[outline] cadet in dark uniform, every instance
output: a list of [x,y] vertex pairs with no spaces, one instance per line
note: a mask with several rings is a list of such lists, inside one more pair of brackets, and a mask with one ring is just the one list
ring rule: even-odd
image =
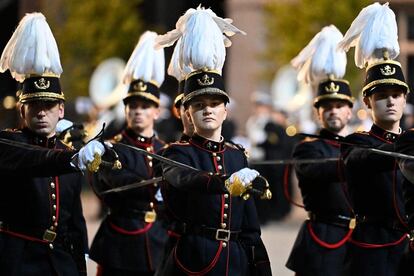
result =
[[[253,199],[244,200],[239,194],[258,176],[258,172],[247,168],[247,161],[242,149],[224,141],[221,135],[221,128],[227,114],[226,104],[229,99],[224,89],[223,80],[220,74],[224,61],[224,46],[222,33],[212,18],[211,11],[198,8],[197,10],[191,9],[187,18],[183,23],[186,27],[182,39],[189,42],[183,45],[183,52],[191,55],[182,57],[184,61],[195,60],[207,62],[213,61],[208,69],[203,62],[193,63],[193,72],[186,78],[183,102],[187,115],[194,124],[195,132],[188,142],[173,143],[163,152],[164,156],[196,168],[198,171],[162,164],[164,177],[168,183],[164,190],[166,207],[171,211],[174,231],[178,237],[178,241],[169,255],[165,265],[157,274],[162,275],[271,275],[270,265],[266,250],[260,237],[260,228]],[[194,41],[201,33],[218,38],[208,45],[198,48]],[[205,54],[217,51],[214,56],[219,58],[214,61]]]
[[[47,54],[40,49],[35,53],[24,55],[15,54],[16,49],[23,50],[45,42],[50,46],[56,43],[43,15],[39,13],[31,13],[23,18],[11,40],[4,50],[0,63],[2,71],[9,69],[16,79],[23,82],[19,98],[21,104],[21,114],[25,127],[20,130],[0,132],[0,138],[10,140],[10,143],[23,143],[28,146],[17,146],[2,144],[0,158],[0,175],[3,184],[0,196],[0,275],[43,275],[47,276],[66,275],[86,275],[86,255],[88,250],[86,224],[83,216],[80,197],[81,189],[81,175],[76,167],[86,168],[86,159],[92,160],[95,153],[102,155],[105,148],[98,142],[91,142],[74,157],[74,152],[56,138],[56,124],[64,115],[64,95],[60,88],[59,79],[61,69],[57,48],[48,50]],[[48,34],[39,38],[39,31]],[[45,61],[45,56],[51,59]],[[30,76],[23,72],[30,72]]]
[[[349,193],[357,218],[357,227],[353,233],[349,250],[349,275],[396,275],[404,249],[407,243],[402,188],[402,177],[394,158],[373,153],[355,145],[386,150],[393,150],[395,141],[401,133],[400,122],[406,102],[406,96],[408,89],[400,64],[392,59],[397,57],[399,52],[397,37],[397,28],[394,14],[387,4],[375,3],[364,9],[354,21],[339,45],[344,49],[348,49],[350,45],[356,45],[355,54],[356,65],[362,68],[367,65],[365,82],[362,91],[364,103],[371,109],[373,124],[369,131],[357,132],[346,137],[346,142],[341,149],[345,164],[345,170]],[[371,32],[374,28],[377,32]]]
[[[106,194],[101,196],[101,200],[109,209],[108,214],[102,223],[93,241],[90,252],[91,258],[99,264],[98,275],[152,275],[160,262],[160,256],[167,237],[167,232],[163,227],[157,215],[158,202],[162,200],[156,184],[123,192]],[[113,139],[113,148],[118,154],[123,167],[122,170],[103,170],[97,175],[96,184],[97,192],[112,188],[120,187],[143,180],[149,179],[154,176],[153,159],[117,143],[122,143],[146,150],[151,153],[155,153],[163,147],[164,143],[155,136],[154,129],[154,122],[159,114],[159,85],[154,83],[161,84],[164,78],[164,66],[158,68],[155,64],[159,61],[146,61],[151,64],[139,63],[134,63],[135,57],[140,54],[154,55],[153,42],[156,36],[155,32],[147,32],[142,35],[138,44],[127,65],[124,80],[130,81],[129,92],[124,99],[127,127]],[[159,50],[156,54],[162,61],[163,66],[163,50]],[[144,67],[151,71],[148,75],[141,71]]]
[[[403,159],[399,161],[402,174],[405,176],[402,184],[406,214],[408,219],[407,226],[409,234],[409,244],[405,250],[405,253],[400,266],[398,275],[405,276],[412,275],[412,266],[414,259],[414,168],[412,160]],[[407,154],[413,156],[414,154],[414,129],[409,129],[400,136],[395,143],[396,151],[400,153]]]
[[[294,168],[298,179],[305,209],[310,217],[302,225],[286,265],[290,269],[296,272],[296,275],[344,275],[347,247],[346,243],[356,222],[352,217],[352,212],[345,193],[340,161],[331,161],[323,163],[308,163],[296,164]],[[328,71],[330,63],[326,63],[325,80],[319,83],[317,96],[314,103],[322,128],[319,134],[321,138],[304,140],[295,147],[293,155],[294,159],[307,159],[340,158],[340,145],[337,141],[342,140],[347,133],[347,125],[351,117],[353,102],[348,81],[340,78],[344,75],[335,76],[335,71]],[[317,47],[314,52],[315,56],[321,57],[321,51],[326,51],[330,45],[334,50],[343,35],[332,25],[323,29],[317,36],[321,39],[331,38],[324,42],[316,41]],[[344,52],[334,51],[335,54],[326,53],[333,64],[340,68],[345,69],[346,59]],[[297,66],[298,60],[294,59],[292,63]],[[314,59],[313,55],[303,60]],[[302,51],[309,51],[308,46]],[[309,70],[314,71],[313,66]],[[345,62],[341,61],[345,58]]]

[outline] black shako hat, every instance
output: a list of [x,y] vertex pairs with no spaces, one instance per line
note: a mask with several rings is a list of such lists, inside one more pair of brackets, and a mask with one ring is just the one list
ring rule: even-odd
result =
[[402,88],[405,93],[409,93],[409,88],[406,82],[400,63],[394,60],[387,59],[379,62],[378,63],[374,63],[367,67],[366,71],[366,75],[362,92],[364,97],[369,96],[380,88],[386,86],[398,86]]
[[314,107],[317,108],[320,106],[321,102],[329,100],[342,100],[348,102],[351,107],[353,106],[354,99],[353,99],[350,88],[348,80],[340,79],[328,78],[328,79],[320,82],[318,86],[317,96],[314,100]]

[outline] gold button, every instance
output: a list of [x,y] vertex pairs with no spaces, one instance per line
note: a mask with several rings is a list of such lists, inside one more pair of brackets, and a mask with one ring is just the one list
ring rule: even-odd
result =
[[218,161],[222,160],[221,159],[220,155],[219,157],[218,155],[216,159],[218,160],[216,161]]
[[150,208],[153,208],[154,207],[154,203],[152,202],[150,202]]
[[55,183],[51,182],[50,184],[51,188],[55,188]]
[[224,198],[228,198],[230,196],[228,194],[224,194]]
[[216,157],[214,156],[218,155],[216,153],[212,153],[212,156]]
[[225,213],[223,216],[224,219],[227,219],[228,215]]
[[53,210],[56,210],[57,208],[57,206],[55,205],[53,205]]
[[140,138],[140,141],[143,142],[146,140],[144,138]]
[[50,243],[49,246],[50,249],[54,249],[54,247],[52,243]]
[[148,160],[152,160],[153,158],[151,156],[147,156]]
[[56,199],[56,195],[54,194],[51,195],[52,199]]
[[56,221],[56,216],[52,216],[52,220],[55,221]]
[[212,176],[214,174],[211,172],[209,172],[208,175]]
[[227,209],[228,209],[228,204],[226,204],[228,203],[224,204],[224,208]]
[[54,228],[56,227],[52,226],[51,225],[50,230],[54,231],[56,229]]
[[146,150],[149,151],[152,149],[149,147],[147,147]]
[[53,225],[55,226],[53,227],[57,227],[58,225],[58,223],[56,221]]
[[158,187],[158,184],[156,183],[154,183],[154,187]]
[[226,242],[223,242],[222,245],[223,248],[226,248],[227,244]]
[[148,164],[150,168],[151,167],[153,166],[152,161],[151,160]]
[[227,224],[225,223],[221,223],[221,228],[226,228]]
[[220,165],[218,165],[218,169],[221,170],[222,170],[222,166]]

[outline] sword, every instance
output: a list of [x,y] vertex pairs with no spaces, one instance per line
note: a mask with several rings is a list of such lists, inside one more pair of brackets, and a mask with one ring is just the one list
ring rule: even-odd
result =
[[121,187],[114,188],[106,190],[100,193],[101,195],[110,193],[119,192],[125,191],[137,188],[142,187],[156,183],[157,183],[163,180],[163,177],[155,177],[157,178],[147,179],[149,180],[144,180],[126,185]]
[[336,162],[340,160],[339,158],[331,157],[333,158],[329,158],[309,159],[279,159],[271,160],[257,161],[253,161],[249,162],[249,165],[284,165],[305,164],[312,164],[321,163],[332,162]]
[[[188,165],[162,156],[157,154],[151,153],[143,149],[122,143],[117,143],[117,145],[120,145],[131,149],[140,153],[144,155],[149,156],[164,163],[172,166],[179,167],[192,170],[195,171],[200,172],[202,171],[198,169]],[[269,197],[269,193],[268,184],[266,188],[266,189],[262,191],[255,188],[251,185],[249,189],[246,191],[249,193],[253,193],[258,194],[264,199],[270,199]],[[137,182],[139,183],[135,183],[121,187],[119,188],[123,188],[123,191],[127,190],[132,189],[141,182]],[[147,185],[154,183],[155,182],[150,180],[146,183],[140,183],[139,187]],[[246,201],[249,197],[246,194],[242,196]],[[270,196],[271,198],[271,193]]]
[[166,164],[171,165],[177,167],[188,169],[195,171],[200,171],[200,170],[189,165],[170,159],[154,153],[149,152],[144,149],[143,149],[129,145],[122,143],[117,143],[117,145],[120,145],[131,149],[140,153],[144,155],[149,156]]

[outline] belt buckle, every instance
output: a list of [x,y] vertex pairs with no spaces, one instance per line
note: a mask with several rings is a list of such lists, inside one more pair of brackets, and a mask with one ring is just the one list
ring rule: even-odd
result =
[[43,235],[43,240],[50,242],[53,242],[55,239],[57,235],[57,233],[51,230],[47,229],[47,231],[46,229]]
[[145,221],[147,223],[153,223],[156,219],[156,213],[153,209],[152,211],[149,211],[145,212],[144,222]]
[[357,223],[357,219],[355,218],[351,218],[349,222],[349,229],[355,229]]
[[[223,241],[228,242],[230,239],[231,232],[229,230],[223,229],[217,229],[216,232],[216,240],[221,241]],[[225,233],[225,237],[221,237],[220,235],[221,233]]]

